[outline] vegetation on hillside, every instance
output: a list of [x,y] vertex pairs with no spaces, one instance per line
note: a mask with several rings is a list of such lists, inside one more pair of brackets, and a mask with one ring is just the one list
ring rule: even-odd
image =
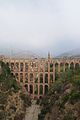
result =
[[14,76],[12,75],[9,67],[8,64],[3,63],[5,62],[0,61],[0,120],[21,120],[23,119],[25,114],[26,108],[27,107],[30,105],[31,105],[31,101],[28,95],[26,94],[28,93],[23,93],[21,88],[19,84],[17,82]]
[[41,103],[42,109],[40,114],[39,115],[38,120],[80,120],[80,71],[79,69],[75,70],[70,70],[70,69],[65,72],[60,74],[58,80],[56,81],[55,82],[51,87],[47,95],[43,98]]

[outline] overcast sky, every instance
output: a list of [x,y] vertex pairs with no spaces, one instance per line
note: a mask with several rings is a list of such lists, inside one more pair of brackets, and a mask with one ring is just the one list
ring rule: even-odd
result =
[[8,48],[13,49],[19,49],[24,50],[37,51],[41,52],[46,53],[50,50],[51,54],[56,55],[72,49],[80,48],[80,0],[0,0],[0,48],[4,49]]

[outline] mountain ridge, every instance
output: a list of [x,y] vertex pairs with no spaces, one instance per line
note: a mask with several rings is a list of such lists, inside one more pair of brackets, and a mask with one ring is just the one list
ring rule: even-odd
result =
[[76,49],[74,49],[67,52],[65,52],[57,56],[58,57],[62,57],[60,58],[65,57],[80,57],[80,48]]

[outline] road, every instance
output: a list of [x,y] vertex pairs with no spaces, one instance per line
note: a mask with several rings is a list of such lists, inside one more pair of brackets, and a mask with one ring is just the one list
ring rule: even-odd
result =
[[32,105],[30,107],[26,108],[26,111],[25,120],[38,120],[38,115],[40,112],[40,106],[38,105],[36,105],[36,101],[34,100],[32,100]]

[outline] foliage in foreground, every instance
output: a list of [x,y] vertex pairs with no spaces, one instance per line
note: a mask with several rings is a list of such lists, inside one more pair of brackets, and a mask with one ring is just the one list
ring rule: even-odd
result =
[[28,95],[26,94],[28,93],[23,93],[20,86],[17,82],[14,76],[10,74],[12,73],[11,72],[7,63],[6,65],[4,62],[0,61],[0,67],[1,65],[0,72],[0,120],[21,120],[23,119],[25,115],[26,107],[29,107],[27,106],[31,105],[31,101]]
[[80,120],[80,77],[79,79],[80,75],[79,71],[75,72],[77,71],[75,71],[69,70],[64,73],[61,73],[60,77],[59,78],[51,87],[48,93],[42,100],[41,104],[42,108],[41,112],[38,117],[38,120]]

